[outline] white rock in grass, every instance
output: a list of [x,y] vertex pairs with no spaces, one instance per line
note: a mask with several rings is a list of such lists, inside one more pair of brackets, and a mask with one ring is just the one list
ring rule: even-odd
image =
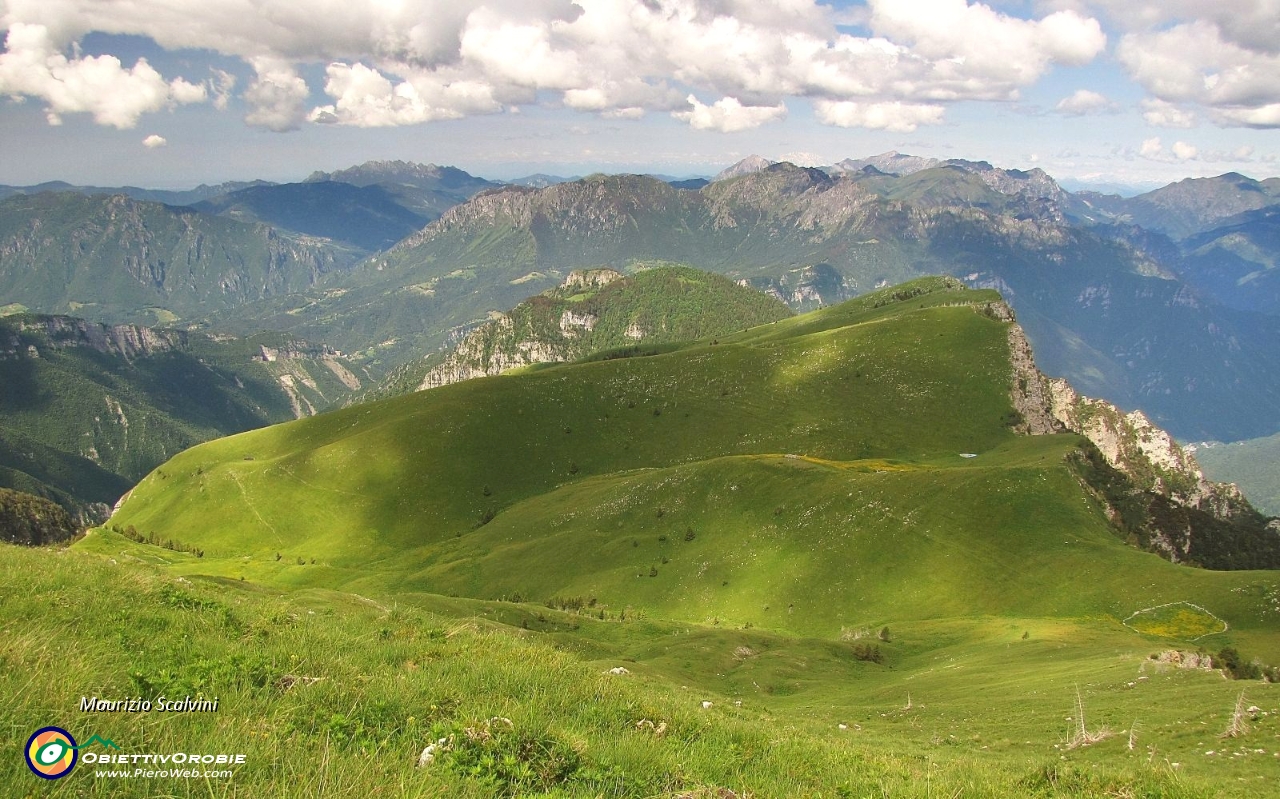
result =
[[444,737],[424,748],[418,760],[417,765],[418,768],[424,768],[433,762],[436,758],[438,754],[451,748],[449,737]]
[[431,744],[424,748],[418,760],[417,765],[418,768],[423,768],[429,765],[435,759],[437,748],[436,744]]
[[626,675],[630,674],[629,670],[624,667],[620,666],[609,669],[606,673],[613,675]]

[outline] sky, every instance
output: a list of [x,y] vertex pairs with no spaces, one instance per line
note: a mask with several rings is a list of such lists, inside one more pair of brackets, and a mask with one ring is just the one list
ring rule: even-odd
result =
[[289,181],[375,159],[454,165],[487,178],[509,179],[532,173],[648,172],[676,176],[709,175],[751,153],[813,166],[895,150],[916,155],[984,160],[1005,168],[1042,168],[1065,184],[1148,188],[1181,179],[1237,171],[1259,179],[1280,175],[1280,0],[991,0],[874,0],[825,4],[805,0],[0,0],[0,183],[22,186],[55,179],[88,185],[175,188],[245,179]]

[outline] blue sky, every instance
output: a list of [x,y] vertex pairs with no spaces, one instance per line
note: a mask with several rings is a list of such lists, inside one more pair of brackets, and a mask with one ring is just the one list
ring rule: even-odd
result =
[[1004,167],[1040,167],[1065,182],[1146,186],[1234,170],[1259,178],[1280,175],[1280,12],[1274,0],[1223,0],[1206,11],[1188,0],[1011,0],[984,5],[957,0],[875,0],[833,6],[798,0],[218,0],[0,0],[5,43],[0,74],[0,183],[25,184],[57,179],[86,184],[175,188],[234,179],[291,180],[377,158],[453,164],[486,177],[509,178],[533,172],[643,171],[677,175],[710,174],[750,153],[817,165],[886,151],[987,160]]

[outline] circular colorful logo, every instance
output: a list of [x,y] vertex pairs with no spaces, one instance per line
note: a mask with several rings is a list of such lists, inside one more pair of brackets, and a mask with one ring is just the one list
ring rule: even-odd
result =
[[37,776],[51,780],[63,777],[71,771],[77,760],[76,742],[68,732],[58,727],[49,726],[39,729],[29,738],[25,751],[27,765]]

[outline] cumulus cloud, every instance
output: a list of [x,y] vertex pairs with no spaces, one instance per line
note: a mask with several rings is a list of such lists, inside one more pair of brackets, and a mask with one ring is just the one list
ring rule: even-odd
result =
[[[1207,109],[1211,119],[1222,126],[1280,127],[1280,56],[1274,39],[1262,41],[1236,24],[1209,18],[1174,25],[1168,28],[1130,33],[1122,38],[1116,52],[1118,59],[1134,79],[1157,100],[1167,103],[1197,104]],[[1278,19],[1275,3],[1271,2],[1271,14]]]
[[221,69],[212,69],[212,76],[208,82],[213,99],[213,106],[219,110],[225,110],[228,105],[237,80],[235,76]]
[[[165,49],[203,49],[242,59],[256,74],[243,91],[249,125],[288,131],[308,120],[362,126],[406,125],[497,111],[556,97],[570,109],[628,120],[654,111],[671,112],[701,130],[739,130],[783,117],[787,97],[811,99],[830,123],[906,130],[938,121],[942,102],[1014,99],[1054,64],[1077,65],[1093,60],[1107,44],[1099,22],[1077,10],[1062,10],[1028,20],[968,0],[871,0],[856,16],[871,35],[853,35],[840,25],[849,15],[812,0],[406,0],[370,3],[335,3],[330,0],[142,0],[106,3],[95,0],[6,0],[0,16],[12,39],[5,56],[28,60],[33,48],[22,43],[22,26],[36,26],[46,33],[37,60],[61,57],[90,31],[149,37]],[[89,110],[104,124],[134,123],[140,114],[173,104],[211,99],[217,108],[226,108],[236,83],[221,71],[201,85],[163,78],[142,60],[130,71],[114,62],[116,83],[134,85],[142,96],[119,114],[48,99],[55,93],[28,81],[23,60],[0,89],[47,99],[52,114]],[[324,87],[308,87],[299,72],[302,65],[326,65]],[[690,94],[723,98],[710,105],[684,100]],[[313,104],[310,92],[322,88],[327,99]]]
[[937,105],[894,102],[863,103],[859,102],[817,100],[814,105],[817,118],[824,124],[847,128],[856,127],[902,132],[912,132],[920,125],[933,125],[941,123],[944,115],[944,107]]
[[1197,160],[1199,155],[1198,148],[1184,141],[1177,141],[1172,144],[1170,149],[1166,151],[1159,136],[1143,140],[1138,152],[1140,156],[1149,160],[1171,163],[1180,161]]
[[708,106],[702,103],[693,95],[688,95],[687,100],[692,110],[672,112],[672,116],[689,123],[696,130],[709,130],[728,133],[751,129],[769,122],[781,120],[786,117],[787,111],[785,105],[780,103],[775,106],[745,106],[734,97],[725,97]]
[[492,88],[482,82],[463,80],[446,82],[429,73],[416,75],[411,79],[395,83],[374,69],[358,64],[333,63],[327,69],[326,93],[335,99],[335,103],[315,108],[308,117],[313,121],[345,123],[361,127],[383,127],[459,118],[467,115],[498,112],[503,106],[494,98]]
[[245,92],[244,97],[251,109],[245,117],[246,124],[279,132],[297,129],[306,116],[305,105],[310,93],[305,82],[288,62],[274,58],[256,58],[251,62],[257,74]]
[[821,156],[815,153],[808,151],[797,151],[782,154],[778,159],[779,161],[788,162],[798,166],[807,167],[817,167],[825,164],[830,163],[830,159],[825,159]]
[[1116,104],[1100,93],[1080,88],[1057,103],[1055,108],[1058,112],[1074,116],[1079,116],[1113,112],[1118,109]]
[[918,0],[909,4],[889,0],[870,0],[872,30],[895,41],[910,46],[913,56],[931,60],[931,72],[945,85],[949,82],[962,91],[965,86],[993,98],[1014,97],[1017,89],[1038,80],[1052,62],[1077,66],[1089,62],[1104,49],[1107,40],[1098,21],[1068,10],[1056,12],[1039,21],[1025,20],[998,13],[987,5],[969,4],[963,0]]
[[1280,103],[1271,103],[1265,105],[1249,108],[1229,108],[1215,109],[1214,118],[1222,125],[1267,129],[1280,128]]
[[167,144],[167,139],[157,134],[151,134],[144,138],[142,142],[143,146],[149,149],[154,149],[166,146]]
[[1147,124],[1155,127],[1178,128],[1189,128],[1194,126],[1196,122],[1196,116],[1193,112],[1166,101],[1148,98],[1142,101],[1143,117]]
[[6,51],[0,55],[0,93],[36,97],[46,102],[46,114],[50,124],[61,124],[62,115],[68,113],[90,113],[97,123],[123,129],[133,128],[142,114],[182,104],[200,102],[206,98],[205,88],[178,78],[168,82],[143,58],[127,69],[118,58],[110,55],[68,57],[58,50],[44,25],[18,23],[10,27],[5,39]]

